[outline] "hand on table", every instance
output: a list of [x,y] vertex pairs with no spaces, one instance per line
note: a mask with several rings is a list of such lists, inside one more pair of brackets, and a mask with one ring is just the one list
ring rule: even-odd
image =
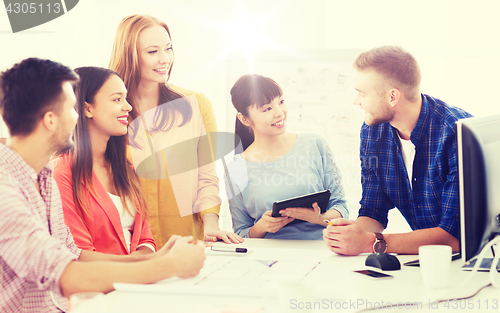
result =
[[226,231],[223,231],[219,229],[214,229],[212,230],[205,228],[205,232],[204,241],[213,242],[218,241],[219,239],[223,241],[228,244],[234,243],[237,244],[241,243],[245,240],[238,235],[234,233]]
[[349,255],[357,255],[366,252],[370,252],[374,239],[374,233],[365,232],[355,221],[338,218],[330,221],[335,225],[328,225],[323,231],[323,238],[328,248],[332,251],[338,254]]
[[201,241],[192,241],[192,237],[181,237],[176,239],[171,248],[168,257],[171,257],[174,262],[174,271],[176,276],[183,278],[194,276],[198,275],[204,263],[205,257],[205,244]]
[[239,244],[244,240],[238,235],[231,232],[225,231],[220,230],[218,223],[219,219],[218,215],[214,213],[207,213],[203,215],[204,233],[204,241],[209,242],[214,242],[220,239],[221,240],[228,244],[233,243]]

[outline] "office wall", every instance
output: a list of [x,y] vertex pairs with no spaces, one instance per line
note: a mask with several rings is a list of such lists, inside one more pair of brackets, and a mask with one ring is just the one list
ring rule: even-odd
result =
[[[33,56],[53,59],[73,67],[89,65],[107,66],[117,24],[124,16],[136,13],[150,14],[167,22],[171,30],[176,58],[171,81],[181,86],[204,92],[212,102],[221,130],[232,130],[232,116],[229,106],[228,86],[232,84],[228,77],[228,60],[236,58],[247,61],[248,72],[255,69],[253,55],[276,51],[293,56],[299,51],[308,50],[332,51],[347,49],[365,49],[386,44],[399,44],[412,52],[420,62],[423,76],[422,91],[442,99],[451,104],[465,109],[478,116],[500,113],[500,102],[495,92],[500,82],[500,42],[497,38],[500,22],[496,15],[499,5],[496,0],[467,1],[463,0],[376,0],[251,0],[245,1],[225,0],[84,0],[64,16],[30,30],[12,35],[6,12],[0,9],[0,71],[25,58]],[[351,204],[356,212],[356,199],[352,199]],[[350,106],[350,100],[344,104]]]

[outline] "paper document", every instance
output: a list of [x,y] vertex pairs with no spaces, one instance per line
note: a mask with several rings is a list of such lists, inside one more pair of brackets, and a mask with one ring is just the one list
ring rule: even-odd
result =
[[[266,258],[266,256],[277,256],[275,251],[267,253],[250,253],[245,257],[229,255],[207,255],[204,266],[198,276],[186,279],[172,278],[160,281],[155,284],[149,285],[114,283],[115,290],[149,292],[172,293],[194,293],[219,295],[222,286],[225,291],[235,295],[258,296],[262,295],[263,291],[277,284],[288,282],[302,282],[322,261],[313,250],[310,256],[301,249],[299,255],[297,250],[287,249],[280,249],[280,256],[275,259]],[[258,249],[262,250],[275,250],[273,249]],[[283,255],[288,256],[283,259]]]

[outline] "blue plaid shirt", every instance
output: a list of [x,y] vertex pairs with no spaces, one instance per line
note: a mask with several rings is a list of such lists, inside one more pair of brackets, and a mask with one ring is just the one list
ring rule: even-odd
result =
[[422,108],[416,125],[411,134],[410,140],[415,145],[415,156],[413,165],[412,190],[407,174],[398,137],[397,130],[388,123],[372,126],[362,125],[361,132],[360,155],[362,171],[362,185],[363,189],[359,216],[367,216],[376,220],[386,227],[388,220],[388,211],[393,208],[398,208],[413,230],[436,227],[440,227],[455,237],[459,239],[459,221],[456,132],[455,122],[459,119],[473,116],[458,108],[450,106],[438,99],[422,94]]

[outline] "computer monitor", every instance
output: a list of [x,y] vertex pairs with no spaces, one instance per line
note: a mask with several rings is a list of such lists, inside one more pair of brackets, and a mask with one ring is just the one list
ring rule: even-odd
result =
[[464,263],[476,256],[489,241],[499,234],[500,216],[500,115],[486,117],[476,117],[459,120],[457,124],[457,143],[460,205],[461,239],[461,255]]

